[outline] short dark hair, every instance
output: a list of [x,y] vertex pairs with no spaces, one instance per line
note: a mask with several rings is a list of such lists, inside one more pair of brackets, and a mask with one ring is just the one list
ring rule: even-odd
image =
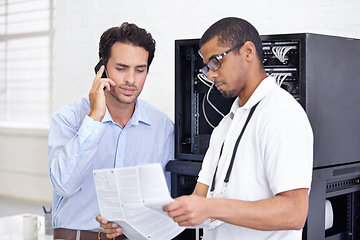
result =
[[103,59],[106,65],[110,56],[112,47],[115,42],[119,42],[128,44],[140,47],[142,47],[149,53],[148,58],[147,71],[148,71],[154,57],[155,48],[156,42],[152,37],[152,35],[144,29],[140,28],[136,25],[128,22],[125,22],[120,26],[110,28],[103,33],[100,39],[99,46],[99,57]]
[[251,41],[255,46],[261,65],[263,61],[262,42],[258,32],[255,27],[245,20],[240,18],[228,17],[229,18],[224,18],[216,22],[208,28],[201,38],[199,44],[200,48],[201,47],[210,40],[215,37],[218,37],[218,40],[221,45],[231,47],[241,43],[245,43],[247,41]]

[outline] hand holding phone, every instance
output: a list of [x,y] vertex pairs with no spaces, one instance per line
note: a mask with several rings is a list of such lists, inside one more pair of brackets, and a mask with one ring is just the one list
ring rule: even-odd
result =
[[[100,59],[98,63],[95,67],[96,76],[93,83],[92,87],[89,93],[90,109],[90,111],[89,116],[95,120],[101,122],[105,114],[106,110],[106,102],[105,93],[99,95],[99,91],[103,90],[105,92],[107,87],[110,91],[110,87],[116,85],[116,83],[110,79],[109,79],[108,75],[103,59]],[[99,71],[102,65],[105,67],[101,77],[99,76],[100,72]]]

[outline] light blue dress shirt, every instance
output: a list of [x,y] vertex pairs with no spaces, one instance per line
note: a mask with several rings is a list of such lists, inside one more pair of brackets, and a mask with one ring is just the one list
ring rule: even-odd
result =
[[143,100],[137,98],[134,114],[124,128],[112,120],[111,116],[107,110],[102,122],[95,121],[89,117],[90,105],[88,98],[83,98],[81,101],[66,105],[53,114],[48,140],[49,160],[49,174],[51,183],[53,187],[53,200],[52,204],[53,228],[62,228],[82,230],[100,230],[99,224],[95,219],[100,212],[97,199],[93,177],[93,169],[125,167],[153,163],[160,163],[164,170],[168,185],[170,187],[170,175],[165,170],[165,166],[169,160],[173,160],[174,146],[174,125],[168,116]]

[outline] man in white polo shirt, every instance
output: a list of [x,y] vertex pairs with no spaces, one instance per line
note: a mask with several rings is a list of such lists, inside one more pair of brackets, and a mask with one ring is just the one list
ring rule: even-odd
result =
[[215,23],[205,32],[200,41],[200,52],[206,65],[202,71],[212,81],[224,97],[237,97],[230,111],[213,131],[208,151],[205,156],[196,187],[192,195],[177,198],[175,202],[164,207],[170,216],[182,226],[195,226],[208,219],[212,219],[212,227],[204,231],[204,239],[279,239],[300,240],[307,215],[309,190],[311,185],[313,153],[313,133],[307,117],[303,109],[290,94],[278,86],[273,78],[267,76],[262,63],[262,44],[257,30],[247,21],[237,18],[225,18]]

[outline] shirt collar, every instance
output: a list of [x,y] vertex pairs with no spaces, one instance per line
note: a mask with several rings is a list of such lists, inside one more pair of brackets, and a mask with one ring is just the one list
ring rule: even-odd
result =
[[106,112],[102,120],[102,122],[110,122],[108,121],[112,122],[113,120],[109,112],[107,106],[106,108]]
[[[145,109],[143,100],[139,99],[136,99],[135,102],[135,110],[127,125],[138,125],[139,122],[142,122],[146,124],[151,125],[151,123],[150,119],[147,114]],[[102,121],[103,122],[114,122],[109,112],[107,106],[106,108],[106,112]]]
[[[250,109],[260,101],[264,97],[269,93],[272,88],[276,86],[275,79],[271,76],[266,78],[262,81],[260,83],[255,90],[248,100],[242,108],[248,110]],[[230,110],[230,113],[235,114],[236,110],[240,108],[239,102],[239,98],[238,96],[232,105],[232,106]]]
[[132,122],[133,125],[137,125],[140,122],[150,125],[151,125],[151,121],[147,113],[146,112],[145,105],[142,99],[137,99],[135,103],[135,110],[133,115],[132,118],[133,119]]

